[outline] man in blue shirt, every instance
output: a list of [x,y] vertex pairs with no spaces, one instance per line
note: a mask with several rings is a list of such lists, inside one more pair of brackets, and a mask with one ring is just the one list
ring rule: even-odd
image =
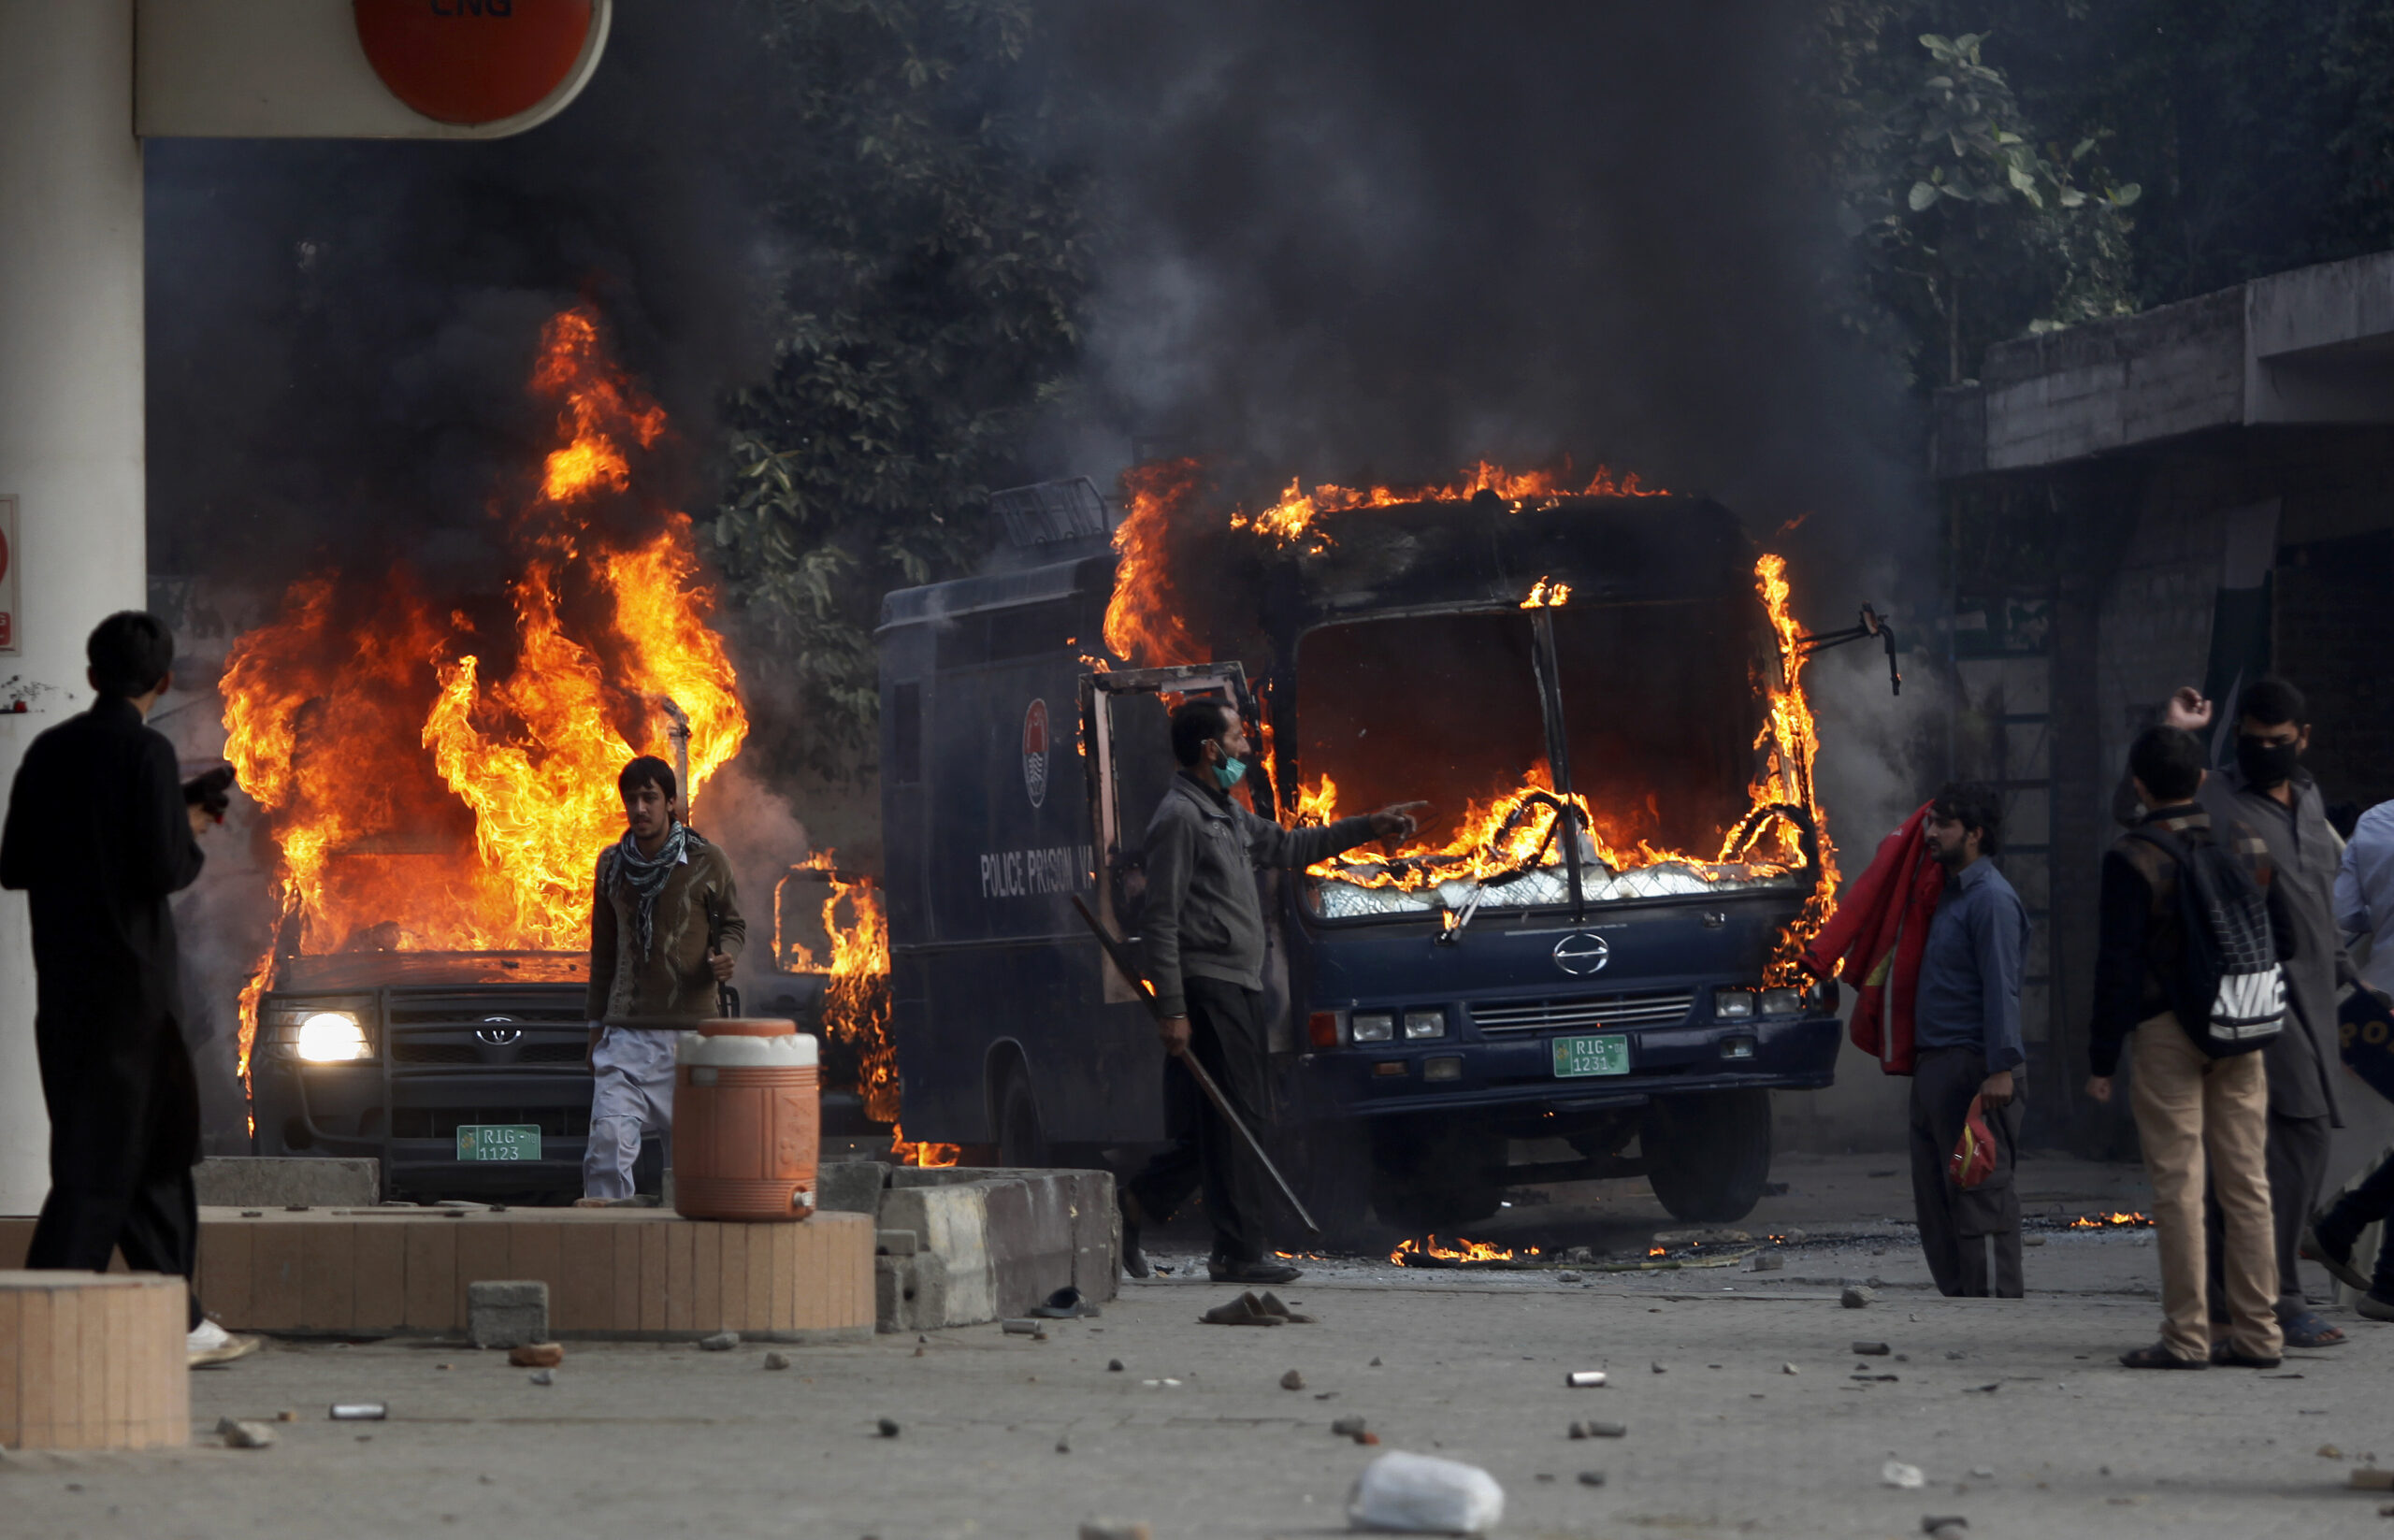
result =
[[[2013,1178],[2022,1113],[2018,1072],[2025,1060],[2019,1012],[2020,986],[2029,923],[2017,893],[1987,859],[2000,848],[2001,806],[1995,791],[1980,784],[1949,784],[1938,793],[1924,827],[1928,853],[1946,869],[1946,885],[1929,929],[1915,994],[1915,1066],[1909,1117],[1912,1184],[1923,1247],[1934,1280],[1945,1296],[2020,1298],[2023,1292],[2020,1208]],[[1983,1097],[1986,1122],[1994,1136],[1996,1167],[1977,1188],[1957,1187],[1947,1169],[1974,1097]]]

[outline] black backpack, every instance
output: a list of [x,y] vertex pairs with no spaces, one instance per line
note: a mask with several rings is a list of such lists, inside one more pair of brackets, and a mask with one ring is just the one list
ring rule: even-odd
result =
[[2262,889],[2253,874],[2230,851],[2214,841],[2187,842],[2149,824],[2129,831],[2171,856],[2177,868],[2177,904],[2182,938],[2178,978],[2164,981],[2176,1015],[2197,1044],[2213,1058],[2230,1057],[2264,1047],[2282,1031],[2286,1009],[2286,989]]

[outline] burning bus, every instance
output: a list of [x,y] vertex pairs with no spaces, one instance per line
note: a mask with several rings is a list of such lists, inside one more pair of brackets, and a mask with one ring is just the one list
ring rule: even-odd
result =
[[643,489],[666,416],[611,357],[595,310],[578,306],[548,322],[532,372],[533,399],[555,421],[555,443],[495,505],[493,532],[511,567],[499,591],[431,593],[406,570],[317,573],[291,587],[276,618],[236,641],[223,681],[228,756],[271,838],[271,936],[241,996],[240,1061],[258,1153],[375,1156],[388,1192],[410,1197],[578,1194],[590,1103],[585,990],[593,861],[624,829],[614,776],[634,754],[686,755],[685,788],[702,809],[708,780],[739,751],[749,726],[699,572],[689,519]]
[[[1484,468],[1451,488],[1291,491],[1270,509],[1207,519],[1200,474],[1186,462],[1134,471],[1119,525],[1086,480],[999,495],[1005,543],[981,574],[888,595],[881,626],[882,768],[893,1020],[906,1130],[915,1138],[995,1145],[1003,1163],[1041,1164],[1161,1138],[1161,1056],[1142,1008],[1073,914],[1079,894],[1121,935],[1138,932],[1143,832],[1174,769],[1165,721],[1173,702],[1206,695],[1235,706],[1264,752],[1246,782],[1260,812],[1300,822],[1421,797],[1434,805],[1405,849],[1365,847],[1297,874],[1258,873],[1270,927],[1271,1094],[1292,1174],[1328,1231],[1354,1237],[1367,1216],[1413,1233],[1487,1216],[1508,1184],[1641,1173],[1680,1218],[1733,1220],[1758,1200],[1771,1165],[1770,1089],[1828,1086],[1839,1039],[1833,986],[1808,982],[1793,960],[1834,900],[1835,862],[1810,784],[1814,742],[1782,565],[1756,550],[1725,507],[1599,476],[1578,489]],[[1514,1141],[1565,1139],[1578,1159],[1510,1165]]]

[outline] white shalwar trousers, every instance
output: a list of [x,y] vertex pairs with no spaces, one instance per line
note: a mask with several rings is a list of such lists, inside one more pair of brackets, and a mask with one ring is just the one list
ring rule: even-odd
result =
[[594,1085],[590,1129],[583,1169],[585,1198],[621,1199],[634,1194],[633,1170],[644,1130],[653,1130],[671,1138],[677,1031],[605,1027],[592,1057]]

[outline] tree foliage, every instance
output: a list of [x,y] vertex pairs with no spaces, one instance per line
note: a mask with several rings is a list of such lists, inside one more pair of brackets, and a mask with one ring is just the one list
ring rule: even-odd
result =
[[[1933,382],[1974,372],[1984,345],[2035,327],[2191,297],[2271,272],[2394,246],[2394,0],[1815,0],[1813,57],[1806,61],[1822,163],[1863,248],[1835,301],[1842,318]],[[1927,121],[1941,105],[1918,99],[1927,79],[1975,82],[1991,119],[2087,194],[2092,219],[2064,219],[2027,201],[2011,173],[1978,147],[1978,166],[1950,166],[1977,193],[1991,173],[2013,189],[2022,208],[1983,202],[1969,211],[1981,268],[1954,290],[1961,312],[1925,302],[1937,268],[1920,250],[1950,233],[1897,229],[1911,213],[1952,214],[1955,202],[1940,185],[1936,204],[1910,209],[1914,157],[1889,116],[1908,110]],[[1975,36],[1983,77],[1913,50],[1923,32],[1958,47]],[[2097,204],[2105,189],[2141,188],[2131,218]]]
[[2086,136],[2070,149],[2040,143],[2005,75],[1982,59],[1983,34],[1928,34],[1911,57],[1876,54],[1845,75],[1851,106],[1842,115],[1841,215],[1856,247],[1860,291],[1849,301],[1854,323],[1900,355],[1915,378],[1945,384],[1960,381],[1989,341],[2127,309],[2128,223],[2122,214],[2142,191],[2133,183],[2108,185],[2095,163],[2098,137]]
[[781,66],[787,89],[760,105],[772,151],[762,162],[770,227],[787,244],[786,278],[766,309],[776,339],[771,374],[735,396],[727,412],[726,494],[713,525],[726,573],[800,704],[794,756],[825,775],[852,774],[869,762],[877,698],[872,633],[885,591],[957,573],[983,547],[988,490],[1017,477],[1031,415],[1066,388],[1080,340],[1078,312],[1090,281],[1086,179],[1049,153],[1051,108],[1028,57],[1032,23],[1026,0],[806,0],[758,7],[760,44]]

